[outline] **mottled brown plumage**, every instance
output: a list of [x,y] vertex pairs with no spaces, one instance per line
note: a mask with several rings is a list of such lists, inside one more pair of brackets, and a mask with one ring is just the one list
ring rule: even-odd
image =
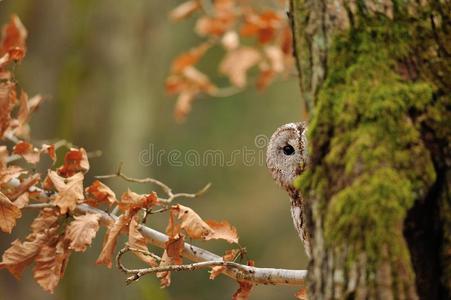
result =
[[304,211],[304,204],[302,196],[297,189],[293,186],[293,182],[296,177],[301,174],[305,167],[307,162],[307,143],[305,135],[306,129],[304,123],[289,123],[278,128],[271,137],[267,150],[266,162],[274,180],[287,191],[291,199],[291,213],[294,224],[300,238],[303,241],[306,253],[310,258],[310,236],[306,229]]

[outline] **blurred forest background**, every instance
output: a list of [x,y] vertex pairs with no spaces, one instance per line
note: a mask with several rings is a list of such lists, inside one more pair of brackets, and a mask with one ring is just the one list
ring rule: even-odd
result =
[[[174,24],[167,19],[168,12],[182,1],[136,0],[132,1],[82,0],[0,0],[0,21],[5,24],[13,12],[19,16],[29,32],[27,58],[17,69],[19,83],[32,95],[39,93],[47,98],[31,122],[35,141],[66,139],[91,151],[102,150],[103,156],[91,160],[88,182],[92,181],[92,176],[113,173],[120,162],[124,162],[124,172],[133,177],[153,177],[163,180],[177,191],[194,192],[210,181],[213,187],[202,198],[185,201],[202,216],[229,220],[239,231],[241,243],[258,266],[279,267],[299,269],[306,268],[307,260],[301,243],[295,233],[289,213],[288,196],[274,184],[264,165],[245,166],[240,159],[231,167],[212,166],[182,167],[171,166],[165,159],[161,164],[143,165],[139,160],[139,154],[153,144],[156,149],[179,149],[184,153],[190,149],[203,152],[209,149],[223,150],[227,158],[235,149],[255,149],[254,138],[260,134],[270,135],[281,124],[301,119],[298,84],[295,76],[272,85],[266,91],[260,92],[251,87],[242,93],[226,98],[207,98],[196,101],[192,112],[183,124],[177,124],[173,117],[174,97],[167,96],[164,90],[164,81],[173,58],[196,44],[198,38],[192,31],[194,23],[190,21]],[[0,299],[89,299],[94,297],[98,300],[131,299],[230,299],[238,285],[223,275],[211,282],[206,271],[173,274],[173,286],[164,290],[160,290],[158,281],[150,275],[129,286],[125,286],[125,276],[118,270],[94,265],[102,243],[103,231],[98,234],[93,246],[84,254],[73,254],[66,273],[54,295],[47,294],[34,282],[29,268],[21,281],[17,281],[6,271],[0,272]],[[292,299],[296,289],[287,287],[257,286],[250,299]],[[204,69],[215,80],[225,80],[216,76],[217,58],[221,53],[213,51],[203,62]],[[129,185],[118,180],[107,182],[120,195]],[[230,246],[220,242],[213,242],[209,248],[219,254]],[[0,245],[3,252],[14,237],[2,234]],[[20,222],[15,236],[24,237],[28,223]],[[162,230],[167,221],[155,221],[150,226]],[[136,192],[151,192],[150,186],[134,186]],[[253,1],[262,6],[271,5],[270,1]],[[202,242],[195,244],[206,247]]]

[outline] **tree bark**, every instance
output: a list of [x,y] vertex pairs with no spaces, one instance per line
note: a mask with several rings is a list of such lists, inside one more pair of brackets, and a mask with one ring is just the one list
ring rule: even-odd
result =
[[450,136],[450,90],[451,84],[450,3],[446,1],[389,1],[291,0],[291,18],[294,37],[294,47],[299,75],[302,99],[311,108],[309,121],[310,167],[296,181],[306,200],[306,216],[312,236],[312,257],[308,272],[308,299],[451,299],[451,257]]

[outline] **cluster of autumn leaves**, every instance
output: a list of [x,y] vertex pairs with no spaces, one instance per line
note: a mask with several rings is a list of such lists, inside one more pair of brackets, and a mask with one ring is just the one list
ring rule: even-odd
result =
[[196,66],[209,50],[215,46],[223,49],[224,54],[218,66],[219,73],[227,77],[233,87],[238,90],[248,86],[248,71],[255,68],[258,73],[255,80],[255,84],[258,89],[265,89],[278,75],[286,75],[293,69],[292,42],[291,32],[282,5],[285,1],[274,2],[280,4],[279,9],[270,9],[258,12],[247,0],[218,0],[212,1],[190,0],[181,4],[170,13],[170,18],[175,21],[183,20],[195,14],[197,18],[195,28],[196,34],[203,38],[202,43],[196,47],[174,59],[169,75],[166,81],[166,89],[168,93],[178,95],[175,111],[175,117],[179,120],[184,119],[191,109],[192,103],[198,96],[207,95],[212,97],[219,96],[224,88],[218,88],[207,75]]
[[[58,160],[57,155],[59,144],[43,145],[38,148],[29,142],[29,124],[30,113],[36,109],[41,101],[41,97],[37,96],[30,99],[18,86],[12,70],[24,58],[26,50],[25,41],[27,33],[19,19],[14,15],[8,24],[3,27],[0,49],[0,139],[3,143],[0,147],[0,230],[4,233],[11,234],[24,209],[37,209],[38,213],[30,225],[30,233],[22,240],[16,238],[3,253],[0,269],[6,269],[14,276],[19,279],[26,267],[33,265],[33,276],[37,283],[46,291],[53,293],[63,275],[71,254],[75,252],[84,252],[91,244],[101,225],[106,226],[107,230],[102,249],[96,263],[112,267],[118,236],[125,233],[128,237],[127,247],[141,260],[150,267],[176,265],[183,264],[182,255],[185,238],[204,240],[221,239],[231,243],[238,243],[237,230],[226,221],[205,221],[189,207],[174,203],[175,198],[171,191],[162,196],[154,192],[147,194],[138,194],[129,190],[119,197],[106,185],[97,179],[85,188],[84,179],[90,167],[87,152],[82,148],[71,148],[66,151],[63,159]],[[155,211],[168,213],[168,223],[166,232],[169,238],[161,257],[149,252],[148,242],[140,231],[146,220]],[[44,155],[48,156],[52,164],[43,176],[35,171],[34,167]],[[235,299],[245,299],[253,285],[240,281],[240,288],[234,296]],[[171,273],[167,271],[156,273],[164,288],[171,284]],[[235,260],[240,250],[233,250],[226,253],[223,260]],[[224,271],[225,267],[217,266],[212,268],[211,277],[213,279]],[[101,213],[105,210],[112,212],[106,220]],[[90,213],[79,209],[82,206],[91,208]],[[23,160],[19,165],[14,163]],[[60,166],[54,167],[61,161]]]

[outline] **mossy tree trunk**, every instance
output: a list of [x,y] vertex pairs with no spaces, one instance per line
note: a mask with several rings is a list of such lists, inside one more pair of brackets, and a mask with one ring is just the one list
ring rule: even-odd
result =
[[450,130],[451,46],[450,1],[413,1],[363,1],[291,0],[291,16],[302,97],[310,109],[309,131],[311,167],[296,180],[306,200],[306,215],[312,236],[312,259],[309,267],[308,288],[309,299],[451,299],[451,259]]

